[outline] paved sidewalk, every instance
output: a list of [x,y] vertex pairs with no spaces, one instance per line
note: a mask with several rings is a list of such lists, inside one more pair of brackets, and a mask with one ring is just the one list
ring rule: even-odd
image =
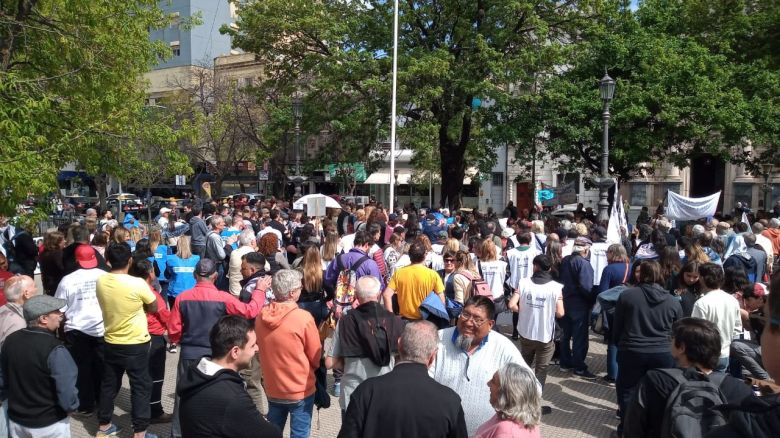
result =
[[[574,438],[579,437],[608,437],[617,426],[615,389],[598,381],[590,381],[575,377],[570,373],[562,373],[554,364],[550,369],[544,392],[544,404],[553,406],[553,413],[543,416],[542,436]],[[332,438],[337,436],[341,422],[337,399],[333,396],[331,408],[314,413],[311,436],[315,438]],[[123,382],[123,386],[115,402],[115,421],[122,428],[119,437],[132,437],[132,429],[130,423],[130,393],[126,377]],[[173,398],[178,354],[167,354],[166,375],[163,391],[163,405],[166,412],[173,412]],[[605,371],[606,346],[602,344],[597,336],[591,336],[591,344],[587,362],[592,372],[603,375]],[[97,430],[96,420],[94,416],[85,420],[71,418],[72,437],[83,438],[94,436]],[[148,430],[165,438],[170,437],[170,424],[164,425],[152,425]],[[285,436],[289,436],[289,431],[285,431]]]

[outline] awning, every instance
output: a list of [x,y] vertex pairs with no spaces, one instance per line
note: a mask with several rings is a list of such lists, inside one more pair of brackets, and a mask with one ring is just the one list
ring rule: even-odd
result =
[[[369,176],[364,182],[366,184],[385,185],[390,184],[391,179],[390,176],[389,168],[383,168]],[[410,170],[398,171],[398,179],[396,183],[400,185],[405,185],[410,183],[411,177],[412,175]],[[467,185],[471,184],[473,177],[477,174],[478,169],[474,167],[469,167],[465,173],[463,183]],[[435,174],[432,182],[435,184],[440,184],[440,178]]]
[[[364,184],[385,185],[389,185],[391,182],[391,178],[390,174],[389,169],[382,169],[385,171],[380,171],[372,173],[364,182]],[[407,172],[398,172],[397,175],[398,175],[396,183],[400,185],[404,185],[408,184],[411,179],[411,173]]]

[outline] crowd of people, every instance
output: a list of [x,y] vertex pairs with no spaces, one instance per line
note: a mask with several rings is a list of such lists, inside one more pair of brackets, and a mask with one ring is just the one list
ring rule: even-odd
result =
[[[582,207],[564,217],[508,207],[502,214],[415,208],[388,211],[379,203],[359,207],[345,202],[322,217],[311,217],[274,198],[250,204],[199,202],[163,207],[151,223],[145,225],[128,214],[119,220],[89,208],[83,220],[47,231],[40,248],[30,251],[31,236],[0,219],[0,301],[0,396],[3,402],[0,436],[70,436],[69,416],[97,418],[97,437],[118,436],[113,405],[124,375],[129,379],[133,436],[153,437],[148,425],[170,422],[172,437],[280,436],[289,420],[290,437],[309,437],[314,408],[329,408],[331,393],[339,398],[342,437],[529,437],[540,436],[541,417],[553,410],[542,399],[550,365],[579,378],[615,386],[619,436],[658,436],[676,431],[685,436],[770,436],[780,421],[780,397],[757,395],[745,378],[768,388],[780,372],[780,281],[770,281],[780,258],[780,219],[758,217],[752,225],[729,216],[673,225],[660,206],[652,218],[645,209],[635,223],[616,238]],[[164,412],[161,400],[168,353],[178,353],[174,411]],[[587,361],[593,331],[607,343],[607,375],[595,376]],[[511,332],[501,333],[495,321],[503,312],[511,312]],[[40,266],[42,294],[37,289],[29,266]],[[691,399],[711,409],[693,409]]]

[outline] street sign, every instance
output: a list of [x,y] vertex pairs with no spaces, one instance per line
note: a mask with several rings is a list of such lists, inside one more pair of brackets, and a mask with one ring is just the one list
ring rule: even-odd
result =
[[186,184],[186,179],[184,175],[176,175],[175,178],[175,185],[178,186],[185,186]]
[[316,217],[321,217],[326,215],[326,197],[322,195],[312,195],[307,198],[307,216],[311,218]]
[[269,163],[266,159],[263,163],[262,167],[258,170],[258,180],[261,181],[268,181],[269,179]]

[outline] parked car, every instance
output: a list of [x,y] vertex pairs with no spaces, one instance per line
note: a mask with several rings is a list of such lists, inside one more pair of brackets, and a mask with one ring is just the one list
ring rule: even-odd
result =
[[129,212],[136,213],[146,208],[141,199],[134,194],[128,193],[121,193],[117,194],[111,195],[106,198],[106,203],[108,208],[117,213],[120,211],[127,213]]

